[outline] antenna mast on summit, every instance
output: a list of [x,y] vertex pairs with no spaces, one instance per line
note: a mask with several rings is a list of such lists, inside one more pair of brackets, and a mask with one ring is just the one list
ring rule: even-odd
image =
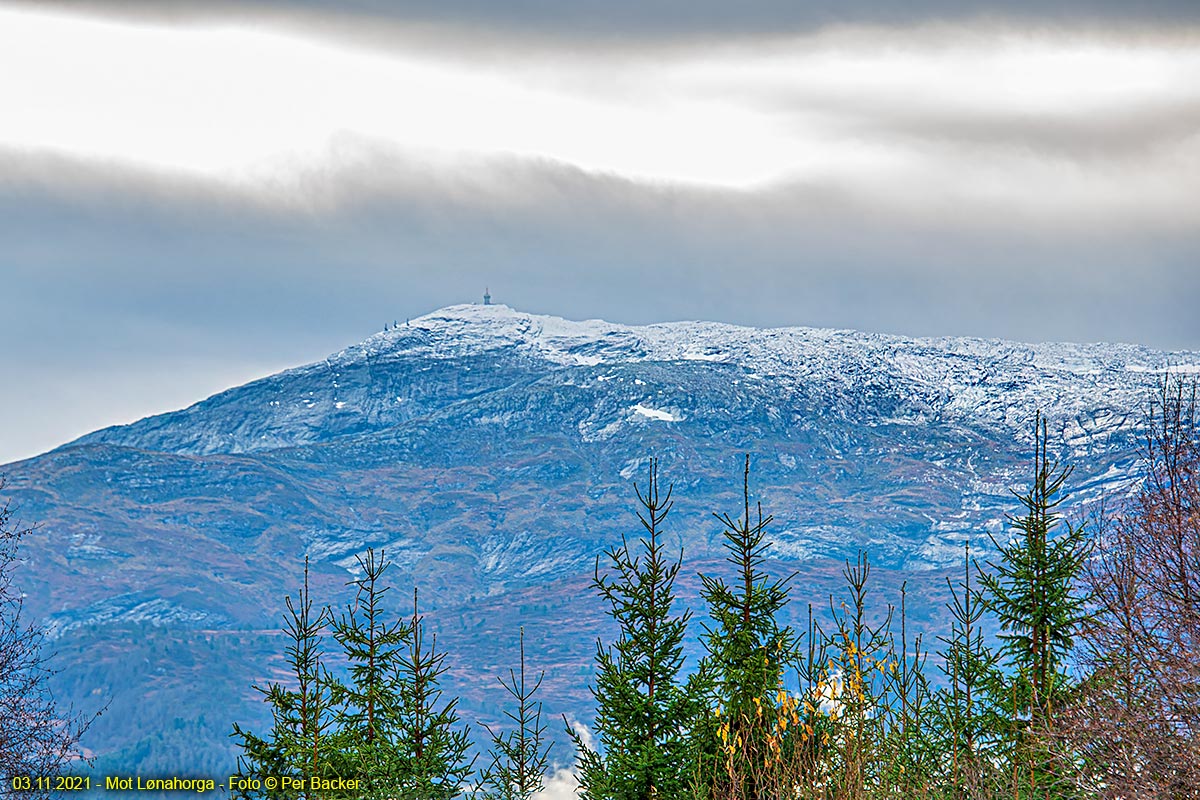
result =
[[491,296],[487,287],[485,287],[485,292],[483,296],[483,305],[491,305]]

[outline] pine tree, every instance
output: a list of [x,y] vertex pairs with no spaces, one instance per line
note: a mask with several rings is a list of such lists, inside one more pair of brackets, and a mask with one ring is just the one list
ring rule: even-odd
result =
[[636,497],[644,510],[637,513],[644,532],[635,549],[624,536],[621,545],[606,552],[613,572],[601,574],[598,558],[592,584],[609,605],[609,613],[620,624],[620,635],[609,648],[597,641],[597,681],[592,690],[597,706],[596,721],[602,752],[587,747],[578,733],[568,728],[578,750],[578,773],[583,797],[589,800],[639,800],[681,797],[689,780],[687,731],[703,707],[704,677],[698,673],[682,684],[683,642],[691,612],[673,616],[674,581],[682,563],[682,554],[673,562],[667,558],[662,540],[662,525],[671,508],[672,486],[662,495],[658,485],[658,461],[652,459],[645,493],[635,486]]
[[[730,584],[720,577],[701,575],[703,596],[714,625],[707,629],[704,639],[717,697],[727,721],[721,746],[734,748],[741,767],[738,777],[730,778],[740,785],[729,788],[734,796],[754,799],[756,776],[766,773],[765,762],[770,756],[765,740],[766,729],[758,723],[763,704],[776,696],[786,666],[795,660],[799,639],[790,627],[780,625],[776,618],[788,601],[788,584],[795,573],[773,581],[764,569],[767,544],[764,534],[773,517],[763,517],[761,502],[757,507],[757,521],[752,520],[749,487],[750,455],[745,456],[743,488],[744,504],[742,517],[735,520],[727,514],[713,514],[722,523],[726,561],[736,568],[736,581]],[[702,769],[714,780],[719,774],[710,762],[717,743],[698,742],[699,758],[710,760]]]
[[1060,493],[1072,470],[1048,459],[1046,421],[1039,414],[1034,423],[1034,485],[1024,495],[1014,492],[1026,510],[1024,516],[1008,518],[1016,533],[1011,541],[1003,544],[991,538],[1000,556],[999,563],[988,562],[990,573],[982,576],[984,603],[1002,625],[1000,657],[1011,678],[1003,691],[1016,728],[1010,739],[1014,781],[1041,797],[1062,787],[1062,764],[1056,764],[1045,737],[1070,696],[1072,681],[1065,665],[1086,617],[1087,594],[1079,589],[1090,547],[1081,528],[1067,523],[1063,533],[1052,535],[1060,520],[1056,510],[1061,502]]
[[542,721],[540,702],[534,703],[533,698],[540,687],[545,673],[540,674],[530,687],[526,680],[523,627],[520,632],[520,660],[519,673],[510,669],[509,680],[499,679],[501,684],[516,703],[516,711],[505,711],[505,715],[517,727],[502,735],[487,728],[492,741],[489,757],[490,763],[480,776],[481,800],[528,800],[542,789],[551,743],[545,740],[546,727]]

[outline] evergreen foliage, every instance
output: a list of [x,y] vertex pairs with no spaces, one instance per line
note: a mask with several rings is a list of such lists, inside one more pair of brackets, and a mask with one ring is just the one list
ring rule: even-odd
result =
[[1060,493],[1072,470],[1049,460],[1046,422],[1038,415],[1034,427],[1034,483],[1025,494],[1014,493],[1025,509],[1024,516],[1009,518],[1016,535],[1008,543],[991,539],[999,554],[999,562],[987,562],[990,572],[982,576],[984,604],[1001,625],[999,658],[1006,668],[1007,681],[993,690],[993,702],[1008,708],[1012,721],[1008,755],[1016,781],[1040,798],[1062,788],[1065,763],[1054,755],[1048,736],[1071,695],[1073,681],[1066,668],[1074,642],[1087,618],[1088,596],[1079,586],[1091,547],[1081,528],[1066,523],[1064,532],[1052,535],[1060,520],[1056,510],[1062,500]]
[[396,745],[403,759],[400,779],[397,785],[401,797],[417,800],[448,800],[459,795],[471,775],[474,759],[467,756],[471,745],[468,729],[458,730],[457,697],[443,701],[440,680],[447,670],[445,654],[437,651],[435,635],[426,647],[423,619],[418,612],[417,593],[415,589],[407,652],[399,657],[401,677],[397,684],[396,709],[398,734]]
[[333,635],[349,665],[350,683],[334,680],[330,682],[331,702],[338,708],[338,722],[345,747],[354,753],[354,774],[364,777],[367,793],[381,792],[401,782],[404,772],[403,753],[397,742],[402,734],[396,702],[397,693],[404,676],[402,665],[403,649],[412,637],[413,628],[402,619],[389,620],[382,604],[388,588],[381,586],[380,579],[389,565],[384,556],[369,549],[365,555],[357,558],[362,577],[350,582],[356,589],[355,599],[338,620],[331,619]]
[[[946,581],[949,599],[937,666],[942,686],[931,686],[921,634],[909,635],[905,583],[897,607],[872,605],[867,554],[844,566],[845,600],[829,602],[829,634],[812,615],[803,636],[780,622],[793,575],[773,579],[767,569],[766,529],[773,519],[749,498],[749,458],[744,462],[742,515],[717,514],[733,579],[701,574],[701,594],[711,618],[700,640],[708,653],[689,677],[683,654],[690,613],[672,613],[682,556],[669,558],[662,539],[674,487],[660,491],[657,461],[652,459],[645,490],[635,484],[642,534],[606,551],[608,570],[597,559],[592,583],[620,630],[615,642],[596,644],[596,749],[572,728],[581,797],[591,800],[898,800],[1019,800],[1141,796],[1116,787],[1156,787],[1154,797],[1189,797],[1195,750],[1195,607],[1144,588],[1149,574],[1171,591],[1186,594],[1195,588],[1196,497],[1194,404],[1166,434],[1156,463],[1140,501],[1139,516],[1121,522],[1115,544],[1090,576],[1103,610],[1100,628],[1087,612],[1090,599],[1079,587],[1092,547],[1081,528],[1062,523],[1057,510],[1070,471],[1049,459],[1047,423],[1035,420],[1033,485],[1017,497],[1024,511],[1009,518],[1014,534],[1007,543],[991,539],[998,556],[981,571],[966,545],[961,582]],[[306,580],[297,603],[287,600],[291,684],[260,688],[276,718],[270,737],[261,740],[235,726],[247,771],[259,774],[354,775],[367,781],[362,796],[447,800],[469,794],[480,800],[531,800],[542,789],[549,745],[536,696],[545,673],[527,682],[522,629],[519,666],[499,681],[516,706],[506,713],[510,729],[490,734],[488,763],[472,789],[468,733],[458,729],[457,703],[440,697],[445,656],[427,644],[414,590],[412,615],[401,621],[386,616],[380,579],[388,563],[367,551],[353,602],[339,618],[313,607]],[[1097,740],[1098,712],[1145,713],[1162,746],[1137,734]],[[1085,624],[1090,626],[1094,672],[1079,683],[1069,669]],[[322,661],[321,638],[329,630],[341,650],[347,681],[336,680]],[[1139,689],[1133,670],[1150,670],[1147,653],[1157,655],[1159,678],[1173,691]],[[1160,633],[1173,609],[1180,618],[1166,634]],[[1126,759],[1116,766],[1098,761],[1113,753]],[[1117,644],[1137,652],[1114,653]]]
[[597,704],[596,723],[602,750],[589,749],[577,731],[568,729],[578,751],[578,773],[584,799],[595,800],[642,800],[649,797],[681,797],[689,777],[687,732],[703,709],[705,677],[699,672],[683,683],[683,642],[690,614],[673,615],[674,582],[683,558],[668,560],[662,538],[662,525],[671,508],[672,486],[663,494],[659,489],[657,460],[651,460],[646,491],[635,486],[643,534],[635,548],[623,536],[621,545],[606,552],[613,572],[601,574],[597,558],[593,584],[621,629],[616,641],[607,647],[598,641],[596,654],[597,676],[592,692]]
[[[337,620],[327,607],[315,608],[308,586],[308,566],[306,560],[304,583],[296,601],[286,597],[285,629],[289,642],[285,653],[291,676],[288,687],[278,682],[255,688],[271,707],[273,722],[270,734],[264,738],[235,725],[233,735],[240,741],[239,774],[262,780],[262,789],[241,789],[239,797],[401,797],[411,800],[448,800],[461,794],[473,767],[468,731],[457,729],[456,698],[442,702],[439,678],[445,673],[444,654],[436,652],[436,638],[427,647],[415,590],[411,618],[389,620],[384,611],[381,577],[389,565],[384,555],[371,550],[358,559],[362,577],[349,583],[357,588],[354,601]],[[358,788],[344,791],[300,791],[287,787],[267,788],[266,777],[341,779],[359,780]],[[339,645],[349,684],[336,677],[326,665],[322,642],[329,632]]]
[[[924,674],[926,658],[921,635],[908,639],[906,610],[907,584],[901,584],[898,642],[894,626],[896,608],[889,603],[885,614],[871,609],[870,561],[861,551],[854,563],[847,561],[842,574],[848,594],[839,606],[830,601],[834,630],[829,636],[818,627],[810,634],[824,639],[819,649],[828,654],[819,682],[805,694],[807,716],[801,737],[807,744],[808,760],[792,768],[790,780],[771,797],[783,797],[794,786],[794,796],[852,798],[917,796],[940,767],[929,710],[930,690]],[[808,664],[802,672],[809,673],[819,664]]]
[[[919,637],[914,644],[912,657],[908,655],[903,609],[901,615],[902,641],[897,649],[893,631],[894,607],[890,606],[879,622],[868,621],[870,564],[867,554],[860,552],[854,564],[847,563],[843,573],[850,600],[838,608],[831,601],[831,614],[836,628],[830,645],[836,677],[836,746],[828,756],[837,768],[834,774],[836,784],[850,796],[861,796],[871,788],[882,785],[909,786],[923,777],[921,711],[928,694],[922,671],[923,661]],[[902,586],[902,610],[907,586]]]
[[985,607],[978,588],[972,581],[972,575],[978,573],[978,565],[971,559],[969,542],[964,546],[963,579],[957,585],[946,579],[951,598],[947,605],[950,621],[949,634],[937,637],[942,644],[940,669],[946,685],[934,695],[931,711],[934,717],[939,749],[948,756],[950,768],[947,795],[952,798],[980,797],[985,787],[994,784],[995,766],[989,755],[995,748],[1008,723],[1004,710],[995,700],[1004,693],[998,655],[985,641],[983,622]]
[[[720,747],[736,742],[739,748],[739,758],[749,765],[735,780],[738,785],[732,789],[745,797],[754,797],[755,775],[762,771],[764,762],[771,757],[766,733],[759,724],[764,699],[774,697],[782,682],[785,668],[794,661],[799,640],[792,628],[780,625],[776,617],[788,601],[788,584],[794,574],[772,580],[765,570],[766,530],[773,517],[763,517],[761,502],[757,506],[757,519],[752,518],[749,487],[750,459],[746,455],[743,476],[743,514],[737,520],[726,514],[713,514],[722,524],[726,561],[734,567],[736,579],[731,584],[718,576],[701,575],[703,597],[713,624],[707,627],[704,640],[718,704],[725,719],[717,734],[724,737]],[[707,762],[700,768],[719,784],[728,770],[713,770],[712,755],[718,748],[718,742],[700,743],[697,757]]]

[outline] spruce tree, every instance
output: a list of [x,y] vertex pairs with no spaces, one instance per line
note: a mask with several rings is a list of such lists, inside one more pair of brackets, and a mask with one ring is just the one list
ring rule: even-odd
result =
[[[285,656],[291,672],[289,683],[255,687],[271,706],[273,722],[269,736],[260,736],[233,725],[240,749],[239,770],[242,776],[260,779],[260,788],[238,790],[237,797],[404,798],[408,800],[449,800],[460,795],[472,771],[469,733],[457,728],[456,698],[443,702],[439,681],[446,671],[444,654],[436,651],[436,638],[427,645],[414,591],[412,616],[407,620],[387,618],[383,601],[387,589],[379,582],[389,563],[370,549],[359,561],[363,576],[349,583],[357,589],[354,600],[342,616],[335,620],[327,607],[315,608],[309,589],[307,560],[303,587],[296,601],[286,597],[285,631],[289,641]],[[348,681],[336,677],[327,667],[322,642],[330,631],[340,647]],[[359,780],[357,788],[343,791],[313,791],[311,778]],[[296,791],[297,784],[269,786],[266,777],[304,779],[304,788]]]
[[972,576],[979,569],[971,558],[969,542],[964,549],[964,578],[957,585],[945,579],[951,597],[946,606],[952,620],[949,635],[938,638],[944,646],[940,668],[946,682],[934,699],[933,709],[939,750],[946,755],[951,767],[949,776],[944,777],[948,797],[957,799],[979,796],[990,783],[993,766],[989,757],[1006,725],[1002,707],[997,704],[996,697],[1003,694],[1003,684],[998,665],[999,655],[985,642],[983,626],[984,605],[977,586],[973,585]]
[[637,512],[644,532],[635,548],[623,535],[621,545],[606,552],[612,572],[602,574],[598,558],[592,584],[609,605],[608,612],[620,626],[619,638],[609,647],[597,641],[597,679],[591,690],[597,704],[596,723],[601,747],[599,751],[587,747],[577,732],[568,728],[578,750],[578,772],[583,797],[589,800],[640,800],[682,797],[690,775],[687,731],[703,707],[703,676],[694,674],[685,685],[681,680],[684,659],[683,642],[691,612],[673,615],[674,581],[682,563],[682,553],[674,562],[668,559],[662,539],[662,525],[671,508],[672,486],[663,495],[658,484],[658,462],[652,459],[645,492],[635,485],[635,494],[644,511]]
[[[735,581],[729,584],[721,577],[701,575],[702,592],[714,625],[706,628],[704,640],[717,698],[725,718],[724,741],[720,743],[740,765],[737,777],[728,777],[739,785],[725,788],[733,797],[756,798],[756,776],[766,773],[765,764],[771,756],[765,743],[766,729],[759,721],[763,705],[772,701],[780,687],[785,667],[795,661],[799,638],[789,626],[781,626],[776,618],[788,601],[788,584],[795,573],[773,580],[764,569],[767,548],[766,529],[773,518],[763,516],[761,502],[757,506],[757,518],[752,518],[749,487],[750,459],[746,455],[743,477],[743,514],[737,520],[726,514],[713,514],[722,524],[726,561],[735,567]],[[699,753],[694,756],[709,762],[700,768],[719,782],[721,773],[711,761],[717,742],[697,742]]]
[[1062,500],[1060,493],[1072,470],[1050,461],[1047,451],[1047,425],[1039,413],[1034,426],[1034,471],[1032,487],[1023,494],[1013,491],[1025,509],[1023,517],[1009,517],[1015,536],[1004,544],[991,537],[1000,557],[998,563],[988,562],[990,573],[982,576],[984,603],[1001,624],[1000,659],[1009,672],[1009,681],[997,701],[1009,708],[1013,721],[1010,755],[1015,782],[1038,797],[1062,788],[1062,763],[1056,763],[1046,737],[1071,694],[1072,680],[1065,667],[1075,639],[1087,618],[1087,594],[1079,588],[1090,549],[1082,529],[1067,523],[1063,532],[1053,535],[1061,519],[1056,510]]
[[384,553],[369,549],[365,555],[356,557],[363,576],[347,584],[356,587],[355,599],[339,619],[331,620],[333,634],[349,667],[349,682],[332,681],[330,701],[337,707],[337,721],[347,748],[353,751],[354,775],[364,782],[364,794],[386,796],[389,789],[398,783],[403,772],[404,755],[399,746],[397,695],[404,651],[414,632],[404,620],[388,618],[383,603],[388,587],[381,586],[381,578],[390,565]]

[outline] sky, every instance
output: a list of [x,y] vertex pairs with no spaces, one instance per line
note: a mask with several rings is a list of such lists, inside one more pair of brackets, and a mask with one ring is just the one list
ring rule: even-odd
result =
[[183,406],[230,386],[332,353],[400,320],[483,296],[532,312],[633,323],[702,318],[756,326],[808,325],[922,336],[979,336],[1031,341],[1124,341],[1166,350],[1200,350],[1200,4],[1193,2],[804,2],[461,0],[402,2],[0,2],[0,464],[34,455],[100,427]]

